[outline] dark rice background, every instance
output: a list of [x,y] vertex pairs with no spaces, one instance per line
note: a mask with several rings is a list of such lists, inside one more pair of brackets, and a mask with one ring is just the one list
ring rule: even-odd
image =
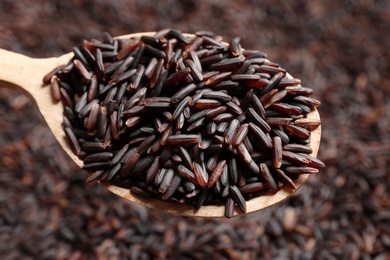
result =
[[113,195],[97,184],[85,185],[86,174],[72,165],[53,137],[37,110],[27,98],[13,91],[0,88],[0,255],[6,259],[154,259],[163,258],[176,259],[211,258],[244,259],[389,259],[390,241],[390,103],[390,1],[355,1],[303,1],[208,1],[204,0],[190,1],[123,1],[83,0],[55,1],[1,0],[0,5],[0,47],[34,57],[58,56],[69,51],[85,38],[100,37],[105,30],[115,35],[173,27],[185,32],[209,30],[220,33],[226,40],[239,35],[242,39],[242,45],[249,49],[260,49],[268,53],[270,59],[279,63],[307,86],[315,89],[315,97],[322,101],[321,111],[323,132],[319,158],[327,164],[327,168],[309,179],[308,183],[293,197],[264,211],[233,219],[195,219],[173,216],[132,204]]

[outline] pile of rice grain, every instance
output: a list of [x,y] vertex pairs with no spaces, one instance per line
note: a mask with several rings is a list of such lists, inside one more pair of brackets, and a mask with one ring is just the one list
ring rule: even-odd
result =
[[265,53],[257,50],[243,50],[237,37],[224,44],[221,37],[207,30],[188,35],[172,28],[153,33],[127,39],[115,39],[105,32],[103,40],[84,40],[80,45],[73,48],[74,56],[69,63],[56,68],[44,77],[44,83],[50,83],[54,100],[64,103],[64,129],[74,153],[84,162],[83,169],[90,173],[87,182],[99,181],[130,189],[133,194],[190,204],[197,208],[207,204],[226,204],[225,216],[230,218],[237,207],[242,213],[246,211],[246,200],[259,196],[267,192],[275,192],[285,185],[295,189],[295,181],[299,174],[315,173],[326,165],[311,156],[312,150],[309,145],[310,132],[320,125],[320,120],[306,117],[320,105],[319,101],[310,97],[314,90],[300,86],[300,80],[291,77],[279,65],[268,60]]

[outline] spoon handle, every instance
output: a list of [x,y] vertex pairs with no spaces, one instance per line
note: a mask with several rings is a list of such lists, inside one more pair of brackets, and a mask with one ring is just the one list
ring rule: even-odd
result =
[[4,86],[11,88],[18,88],[22,90],[30,96],[33,96],[28,86],[31,81],[30,76],[36,74],[36,67],[33,59],[21,54],[15,53],[4,49],[0,49],[0,81],[11,83]]
[[45,75],[55,67],[59,65],[66,64],[71,58],[73,54],[69,53],[57,58],[36,59],[28,57],[24,55],[1,49],[0,50],[0,87],[4,87],[16,90],[20,90],[30,98],[35,103],[46,122],[49,127],[60,144],[72,159],[80,166],[82,165],[81,161],[73,154],[66,143],[65,136],[62,126],[63,118],[63,106],[61,102],[53,102],[50,91],[50,86],[45,86],[42,80]]
[[55,104],[51,98],[50,87],[44,85],[42,80],[44,76],[56,66],[66,63],[70,58],[72,54],[66,54],[57,58],[47,58],[43,59],[31,58],[27,56],[2,49],[0,49],[0,80],[1,86],[17,90],[20,90],[35,102],[39,110],[47,121],[51,119],[55,115],[61,115],[63,111],[53,111],[53,109],[63,109],[59,103]]
[[58,58],[53,58],[41,59],[31,58],[22,54],[17,53],[2,49],[0,49],[0,81],[12,83],[5,86],[12,88],[19,88],[31,97],[36,101],[42,97],[43,84],[42,81],[43,76],[51,70],[55,66],[64,63],[64,57],[69,55],[65,55]]

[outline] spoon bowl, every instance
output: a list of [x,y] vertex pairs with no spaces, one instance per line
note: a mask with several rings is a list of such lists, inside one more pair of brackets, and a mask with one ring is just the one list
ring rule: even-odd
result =
[[[42,83],[42,78],[50,71],[54,68],[60,65],[65,64],[73,57],[73,53],[68,53],[58,57],[40,59],[27,57],[27,56],[2,49],[0,49],[0,87],[6,87],[23,91],[29,97],[33,100],[60,145],[69,156],[79,167],[83,167],[83,162],[73,153],[67,142],[63,126],[63,113],[64,107],[62,103],[53,101],[49,88]],[[129,190],[109,184],[102,184],[108,189],[119,196],[136,203],[172,214],[179,215],[197,217],[224,217],[225,205],[205,205],[196,211],[191,205],[186,205],[154,199],[148,199],[133,195]],[[296,191],[285,186],[275,193],[267,193],[259,197],[247,201],[247,213],[254,212],[273,205],[289,197]],[[319,126],[311,131],[310,140],[310,146],[313,151],[311,156],[316,158],[319,147],[321,134],[321,127]],[[302,174],[295,182],[297,189],[304,184],[310,175],[308,174]],[[143,35],[152,35],[155,33],[137,33],[116,37],[121,38],[139,37]],[[319,114],[316,109],[307,115],[308,118],[319,119]],[[235,212],[235,216],[241,214]]]

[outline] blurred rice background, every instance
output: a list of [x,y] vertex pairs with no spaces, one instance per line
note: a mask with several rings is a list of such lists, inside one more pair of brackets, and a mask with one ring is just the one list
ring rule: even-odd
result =
[[390,130],[390,1],[349,0],[341,1],[334,0],[260,1],[251,0],[221,1],[191,0],[131,1],[77,0],[59,1],[0,0],[0,47],[34,57],[48,57],[61,55],[86,38],[100,38],[104,31],[119,35],[142,31],[153,31],[169,27],[186,32],[209,30],[220,33],[226,40],[239,35],[244,48],[264,50],[270,59],[280,64],[307,86],[315,90],[315,97],[322,101],[321,111],[323,133],[319,156],[328,167],[309,179],[308,183],[293,197],[264,211],[233,219],[194,219],[173,216],[132,204],[113,195],[97,184],[89,185],[84,184],[86,174],[72,165],[57,143],[35,107],[26,97],[14,91],[0,88],[0,254],[2,259],[283,259],[390,259]]

